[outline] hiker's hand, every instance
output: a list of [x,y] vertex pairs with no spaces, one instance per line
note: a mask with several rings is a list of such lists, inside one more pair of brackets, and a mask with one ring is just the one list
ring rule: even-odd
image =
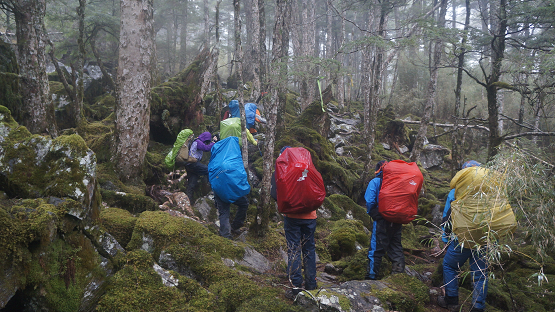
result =
[[218,140],[217,136],[213,136],[212,141],[213,142],[217,142]]

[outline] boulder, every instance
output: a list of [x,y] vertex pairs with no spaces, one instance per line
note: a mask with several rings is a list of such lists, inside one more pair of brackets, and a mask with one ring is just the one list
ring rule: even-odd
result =
[[427,144],[422,150],[418,158],[422,165],[424,169],[428,169],[439,166],[443,165],[443,157],[451,152],[449,149],[439,145]]
[[35,198],[54,196],[62,199],[67,198],[79,203],[79,207],[73,207],[68,214],[81,220],[89,218],[97,218],[99,211],[99,195],[96,176],[96,158],[94,152],[88,148],[83,139],[78,135],[64,135],[54,139],[29,133],[25,127],[21,127],[12,119],[10,111],[6,108],[0,105],[0,190],[6,192],[10,197]]

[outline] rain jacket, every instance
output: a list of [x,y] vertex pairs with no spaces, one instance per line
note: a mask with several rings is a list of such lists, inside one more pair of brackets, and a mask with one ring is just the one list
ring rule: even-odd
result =
[[214,141],[209,144],[205,144],[204,142],[206,141],[210,141],[212,136],[211,136],[210,132],[204,132],[200,134],[198,138],[193,141],[190,148],[189,155],[195,158],[199,161],[200,161],[203,155],[203,152],[209,152],[214,144]]

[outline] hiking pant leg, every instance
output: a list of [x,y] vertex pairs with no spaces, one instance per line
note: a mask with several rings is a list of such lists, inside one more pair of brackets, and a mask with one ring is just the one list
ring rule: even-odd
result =
[[188,163],[185,167],[187,171],[188,177],[188,182],[187,186],[186,193],[190,200],[192,204],[194,203],[193,196],[195,190],[199,180],[201,176],[208,176],[208,166],[199,162],[195,162],[193,163]]
[[402,241],[402,224],[390,223],[387,227],[388,233],[389,238],[390,236],[390,242],[387,251],[388,256],[392,263],[392,273],[405,273],[405,257],[403,252]]
[[297,224],[299,219],[284,217],[284,227],[285,235],[287,243],[288,255],[288,263],[287,272],[290,280],[294,287],[302,287],[303,281],[302,275],[301,260],[301,233],[300,226]]
[[303,260],[305,288],[308,290],[313,290],[317,288],[316,273],[316,261],[315,244],[314,235],[316,227],[316,219],[303,219],[301,229],[302,238],[301,239]]
[[214,194],[215,204],[218,210],[219,216],[219,221],[220,225],[219,232],[220,236],[230,239],[231,239],[231,230],[229,218],[230,216],[230,204],[222,201],[216,194]]
[[487,263],[485,255],[485,250],[472,250],[470,260],[470,269],[472,274],[473,290],[473,306],[478,309],[485,309],[485,302],[488,288]]
[[382,219],[374,221],[373,226],[372,233],[368,255],[369,262],[366,277],[368,279],[377,279],[378,277],[382,259],[386,251],[386,248],[389,244],[389,238],[386,231],[386,225],[388,222]]
[[466,248],[462,248],[458,243],[459,242],[455,240],[450,242],[446,250],[446,253],[443,260],[443,279],[445,291],[446,296],[451,297],[458,297],[458,277],[460,269],[471,255],[471,250]]
[[232,225],[231,223],[231,228],[232,230],[236,230],[242,227],[246,218],[249,201],[246,195],[242,197],[241,197],[234,202],[234,204],[238,206],[238,209],[236,213]]

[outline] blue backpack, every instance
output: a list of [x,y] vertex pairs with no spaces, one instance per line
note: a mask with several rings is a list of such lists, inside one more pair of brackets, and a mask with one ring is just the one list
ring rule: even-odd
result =
[[235,117],[240,117],[240,111],[239,104],[238,100],[231,100],[228,106],[229,106],[230,113],[232,118]]
[[242,159],[241,150],[238,142],[238,138],[233,135],[215,143],[211,150],[211,158],[208,167],[208,173],[209,181],[214,192],[221,200],[228,203],[232,203],[241,197],[247,195],[250,191],[250,187]]
[[247,129],[255,127],[254,126],[256,117],[257,105],[253,103],[246,103],[245,105],[246,123],[246,127]]

